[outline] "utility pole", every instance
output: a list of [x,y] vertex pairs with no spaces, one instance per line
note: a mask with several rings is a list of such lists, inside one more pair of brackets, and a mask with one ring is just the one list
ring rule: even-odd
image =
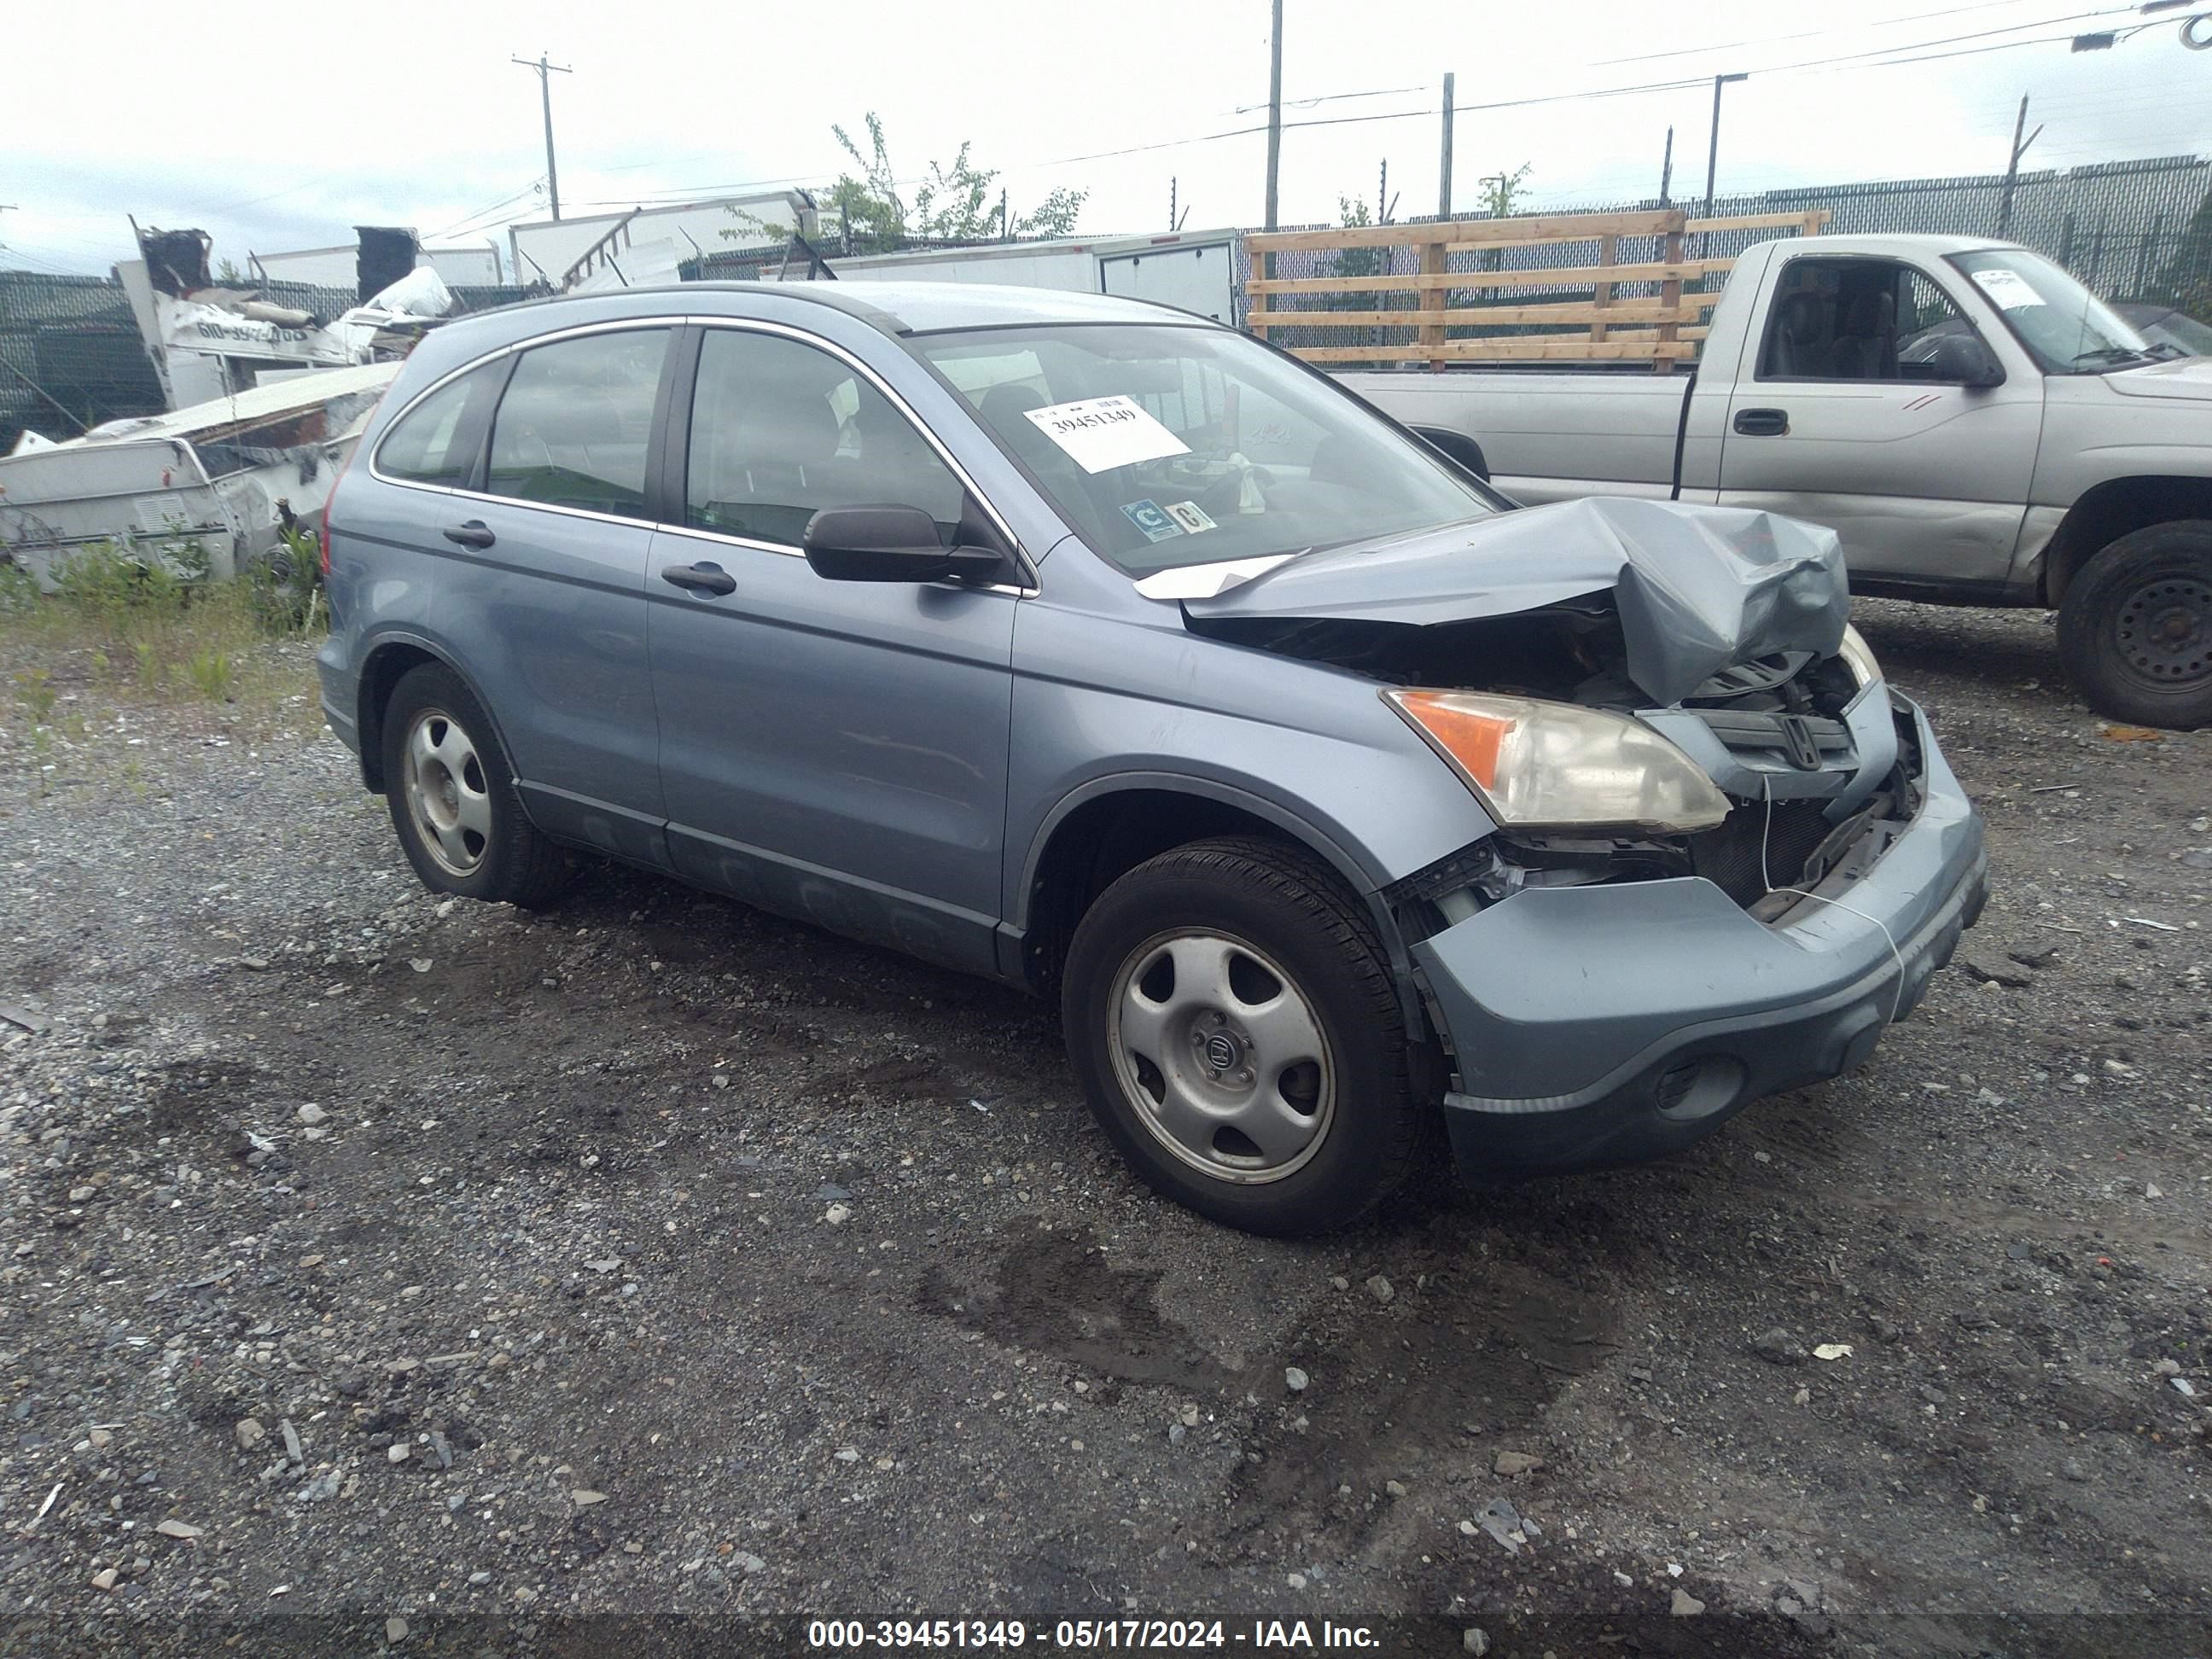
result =
[[1725,84],[1746,81],[1748,77],[1745,73],[1716,75],[1714,81],[1712,116],[1709,145],[1708,172],[1702,216],[1711,217],[1713,210],[1717,173],[1717,145],[1723,90]]
[[1441,141],[1439,218],[1448,220],[1452,215],[1452,180],[1454,149],[1455,75],[1447,71],[1443,76]]
[[1667,131],[1662,161],[1662,173],[1659,200],[1662,209],[1671,205],[1670,190],[1671,186],[1672,154],[1674,130],[1671,124]]
[[1388,161],[1386,156],[1381,161],[1378,187],[1376,224],[1388,222]]
[[1279,209],[1279,185],[1281,136],[1283,0],[1272,0],[1270,88],[1265,199],[1265,230],[1278,229]]
[[551,218],[557,222],[561,217],[550,93],[550,74],[553,72],[567,73],[573,72],[568,66],[551,65],[544,52],[535,61],[514,57],[511,62],[535,70],[540,79],[547,169],[547,179]]
[[2029,101],[2029,96],[2024,94],[2021,100],[2000,204],[1996,235],[2002,236],[2008,234],[2014,191],[2021,161],[2026,151],[2044,129],[2040,124],[2033,133],[2022,137]]
[[[1713,213],[1717,171],[1718,135],[1723,90],[1725,84],[1747,80],[1747,74],[1726,74],[1714,76],[1713,104],[1709,146],[1708,170],[1702,217],[1711,218]],[[1706,252],[1710,232],[1700,234],[1698,253],[1701,259]]]
[[1170,194],[1169,220],[1169,229],[1173,232],[1177,227],[1177,190],[1178,179],[1175,175],[1170,178]]

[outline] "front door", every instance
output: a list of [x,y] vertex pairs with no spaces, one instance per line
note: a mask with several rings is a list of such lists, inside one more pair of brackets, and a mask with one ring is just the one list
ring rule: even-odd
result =
[[1721,458],[1720,504],[1774,510],[1836,529],[1855,586],[2001,588],[2009,571],[2034,466],[2041,416],[2040,378],[2015,373],[2002,386],[1973,388],[1960,383],[1960,346],[1974,339],[1972,322],[1928,272],[1893,260],[1804,254],[1784,259],[1770,293],[1767,327],[1748,378],[1738,380],[1731,397]]
[[994,967],[1009,735],[1014,592],[950,585],[830,581],[815,574],[799,550],[808,518],[823,507],[896,503],[928,511],[950,545],[969,506],[965,488],[927,440],[852,358],[794,330],[703,325],[677,382],[668,476],[684,520],[654,534],[647,587],[653,672],[672,856],[680,872],[754,902],[951,965],[987,972]]

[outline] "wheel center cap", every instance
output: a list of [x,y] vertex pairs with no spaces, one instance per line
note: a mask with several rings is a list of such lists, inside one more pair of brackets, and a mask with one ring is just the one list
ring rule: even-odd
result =
[[2197,617],[2186,609],[2176,608],[2167,611],[2154,625],[2156,633],[2168,644],[2179,645],[2189,641],[2197,631]]
[[1238,1046],[1224,1034],[1216,1033],[1207,1038],[1206,1051],[1207,1063],[1215,1069],[1225,1071],[1236,1066],[1241,1057]]

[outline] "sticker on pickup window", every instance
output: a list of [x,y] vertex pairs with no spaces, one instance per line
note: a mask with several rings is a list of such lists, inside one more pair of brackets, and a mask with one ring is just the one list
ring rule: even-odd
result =
[[2003,311],[2044,305],[2045,300],[2027,280],[2016,272],[2006,268],[1988,268],[1971,272],[1972,279],[1990,300]]
[[1085,471],[1094,474],[1131,464],[1190,453],[1187,445],[1129,397],[1116,395],[1060,404],[1025,411],[1027,418]]
[[1155,543],[1186,533],[1186,528],[1172,507],[1164,509],[1150,498],[1123,504],[1120,510],[1150,542]]
[[1164,511],[1180,526],[1186,533],[1197,534],[1217,528],[1216,523],[1194,500],[1168,504]]

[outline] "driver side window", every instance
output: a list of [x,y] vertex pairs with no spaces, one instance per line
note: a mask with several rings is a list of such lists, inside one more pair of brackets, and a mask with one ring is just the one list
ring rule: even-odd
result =
[[694,394],[687,467],[685,523],[695,527],[796,549],[813,514],[823,507],[896,504],[920,508],[932,517],[945,545],[955,545],[964,499],[963,487],[921,434],[875,386],[830,353],[784,336],[713,328],[702,342]]

